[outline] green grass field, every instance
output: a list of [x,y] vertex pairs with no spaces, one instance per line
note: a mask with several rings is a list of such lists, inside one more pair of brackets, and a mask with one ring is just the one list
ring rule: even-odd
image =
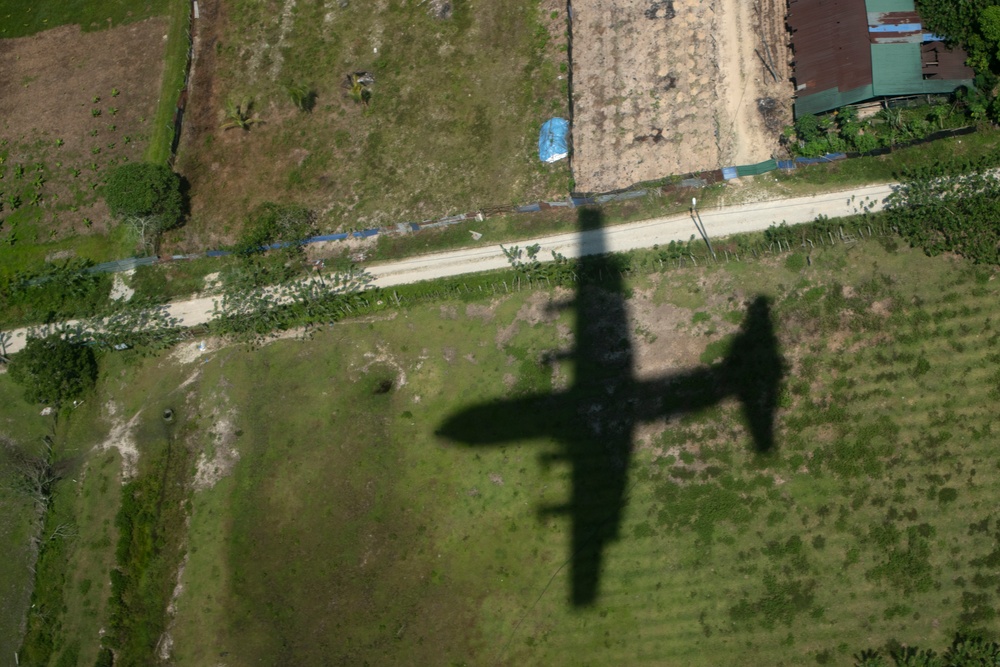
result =
[[[457,445],[436,434],[445,421],[467,407],[565,386],[575,378],[566,362],[539,363],[548,352],[572,346],[573,310],[546,308],[572,294],[540,291],[406,308],[336,324],[307,340],[282,340],[254,350],[211,343],[205,355],[184,364],[162,358],[109,358],[95,405],[115,402],[124,421],[142,409],[139,425],[140,476],[159,473],[158,414],[167,405],[179,411],[186,459],[188,528],[174,518],[163,534],[162,560],[136,616],[170,632],[174,664],[665,664],[853,664],[852,655],[867,647],[914,643],[942,649],[959,628],[997,634],[996,564],[1000,535],[993,513],[1000,471],[992,456],[1000,374],[996,273],[949,257],[928,258],[890,238],[815,250],[809,260],[795,253],[703,268],[632,273],[623,287],[640,378],[702,366],[723,355],[750,299],[767,296],[788,370],[780,396],[775,448],[762,455],[752,445],[737,403],[730,401],[638,429],[617,536],[604,549],[593,605],[570,604],[570,520],[544,510],[567,503],[577,482],[552,439],[539,438],[480,448]],[[68,416],[88,482],[72,503],[81,538],[68,545],[53,662],[68,653],[89,666],[96,652],[92,629],[107,624],[106,609],[86,600],[113,561],[115,494],[100,495],[98,474],[115,476],[117,457],[87,452],[109,423],[93,408]],[[172,597],[181,548],[187,554],[174,618],[158,617]],[[601,476],[606,454],[598,447],[584,470]],[[574,412],[523,416],[528,420],[587,419]]]
[[79,24],[84,31],[104,29],[166,13],[170,0],[144,0],[137,2],[126,0],[65,0],[58,2],[31,2],[24,0],[0,0],[0,38],[11,38],[31,35],[60,25]]

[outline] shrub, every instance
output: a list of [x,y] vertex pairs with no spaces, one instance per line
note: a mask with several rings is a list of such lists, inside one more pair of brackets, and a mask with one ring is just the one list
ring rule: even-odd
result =
[[104,194],[106,202],[112,214],[120,218],[155,218],[158,222],[159,230],[166,230],[179,225],[183,215],[183,203],[180,178],[166,166],[146,163],[128,163],[118,167],[108,176]]
[[66,400],[77,398],[93,386],[96,381],[98,370],[94,353],[90,348],[67,340],[58,335],[53,335],[46,338],[29,338],[25,348],[11,358],[9,373],[12,379],[24,389],[26,399],[30,402],[57,405]]
[[807,144],[821,139],[824,133],[820,126],[820,121],[818,117],[812,114],[807,114],[798,118],[795,123],[795,131],[799,138]]
[[246,219],[243,232],[234,247],[239,254],[252,254],[265,251],[266,246],[279,242],[295,243],[312,235],[315,230],[315,215],[304,207],[293,205],[284,205],[267,202],[258,206],[250,212]]

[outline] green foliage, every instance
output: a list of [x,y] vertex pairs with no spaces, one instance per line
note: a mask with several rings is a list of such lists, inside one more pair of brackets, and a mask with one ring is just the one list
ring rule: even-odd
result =
[[156,218],[160,230],[167,230],[179,225],[184,211],[180,178],[166,166],[146,163],[130,162],[117,167],[108,177],[104,193],[105,200],[112,214],[120,218]]
[[249,131],[252,126],[260,124],[264,122],[259,116],[253,113],[254,100],[248,96],[244,96],[238,103],[228,99],[225,106],[225,121],[222,126],[223,129],[240,129],[244,131]]
[[94,353],[89,347],[71,342],[57,334],[44,338],[29,338],[24,348],[10,359],[10,377],[23,388],[26,398],[29,402],[58,405],[67,400],[78,398],[91,388],[97,380],[98,369]]
[[987,640],[980,636],[958,633],[943,655],[929,649],[910,646],[904,647],[897,644],[889,649],[891,662],[885,658],[881,650],[875,649],[867,649],[855,655],[855,667],[940,667],[975,667],[1000,664],[1000,644]]
[[806,611],[813,605],[815,582],[792,579],[781,580],[769,573],[764,575],[764,594],[756,600],[745,598],[730,608],[730,617],[736,625],[751,625],[755,623],[768,630],[773,630],[779,623],[790,628],[797,616]]
[[184,504],[187,455],[186,447],[172,444],[170,432],[165,435],[167,442],[147,472],[122,487],[122,501],[115,522],[119,535],[115,558],[116,566],[110,574],[112,592],[109,604],[109,632],[104,641],[115,650],[115,665],[145,665],[154,663],[155,648],[167,622],[166,609],[173,587],[174,573],[179,557],[177,541],[184,528],[185,516]]
[[886,216],[889,221],[911,245],[922,248],[931,257],[944,252],[957,252],[975,263],[1000,265],[1000,229],[995,221],[1000,218],[1000,180],[994,172],[985,170],[1000,156],[992,156],[976,165],[956,165],[956,171],[944,164],[916,170],[904,175],[903,186],[889,197]]
[[805,114],[796,119],[795,124],[796,133],[801,140],[807,143],[811,142],[815,142],[821,139],[825,133],[821,130],[819,119],[816,115],[810,114]]
[[308,85],[299,83],[300,84],[290,84],[286,87],[286,91],[291,101],[299,110],[307,113],[312,111],[315,106],[317,95],[315,91]]
[[909,595],[930,590],[934,584],[932,567],[930,563],[931,546],[929,542],[916,526],[912,526],[906,531],[907,543],[905,548],[895,546],[887,552],[883,561],[868,571],[867,576],[874,581],[884,581],[904,595]]
[[86,317],[97,313],[102,309],[110,291],[111,283],[108,275],[85,272],[88,263],[80,260],[70,260],[60,263],[45,264],[41,269],[30,272],[22,272],[7,278],[0,278],[0,323],[6,326],[57,322],[75,317]]
[[294,251],[300,248],[297,243],[315,234],[315,214],[302,206],[294,205],[284,205],[267,202],[257,206],[248,215],[244,223],[244,228],[234,248],[237,253],[246,255],[264,252],[267,246],[277,243],[289,243]]

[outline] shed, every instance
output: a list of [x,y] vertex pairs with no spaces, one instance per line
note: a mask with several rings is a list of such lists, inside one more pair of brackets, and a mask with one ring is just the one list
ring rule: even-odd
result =
[[792,32],[796,89],[795,113],[797,117],[805,114],[822,112],[872,99],[914,95],[950,93],[962,86],[971,87],[974,74],[964,63],[967,56],[963,50],[950,48],[937,36],[925,30],[912,0],[790,0],[788,22]]

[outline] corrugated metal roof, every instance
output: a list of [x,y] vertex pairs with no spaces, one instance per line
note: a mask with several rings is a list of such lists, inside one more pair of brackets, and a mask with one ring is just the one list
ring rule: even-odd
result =
[[932,80],[936,79],[949,80],[970,79],[974,78],[974,71],[965,64],[966,54],[963,50],[948,48],[942,41],[932,41],[922,45],[921,50],[922,69],[925,80]]
[[965,54],[962,50],[949,51],[937,40],[924,44],[926,38],[935,39],[924,31],[912,0],[790,0],[787,22],[792,31],[795,77],[797,85],[796,115],[822,112],[875,97],[950,92],[962,85],[970,85],[973,72],[964,66]]
[[800,98],[832,89],[846,91],[872,85],[871,57],[867,35],[867,13],[864,0],[790,0],[788,22],[791,29],[795,61],[795,77]]
[[866,0],[867,12],[878,12],[882,13],[897,12],[915,12],[915,5],[913,0]]

